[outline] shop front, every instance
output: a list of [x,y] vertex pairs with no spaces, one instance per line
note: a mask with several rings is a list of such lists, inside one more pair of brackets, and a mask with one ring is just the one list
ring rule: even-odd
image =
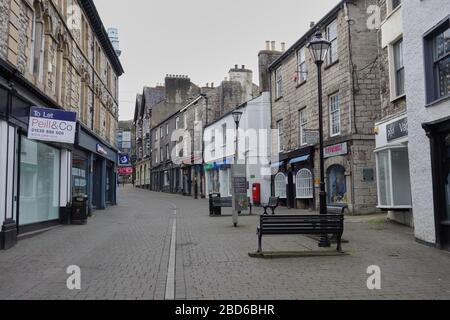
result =
[[118,151],[91,132],[84,125],[79,124],[78,129],[78,133],[75,145],[72,163],[72,168],[73,192],[74,196],[84,194],[88,196],[89,212],[91,215],[94,210],[103,210],[108,206],[116,204],[117,172]]
[[[0,77],[0,151],[0,195],[0,249],[8,249],[15,245],[20,237],[30,232],[50,227],[65,222],[71,206],[71,178],[70,174],[73,143],[73,138],[65,139],[68,134],[75,136],[75,126],[60,131],[61,124],[75,123],[77,114],[60,111],[43,95],[19,79],[13,86]],[[54,130],[56,124],[58,129]],[[38,116],[32,112],[37,112]]]
[[432,123],[423,124],[431,143],[431,156],[433,188],[434,208],[436,235],[436,243],[438,247],[446,250],[450,250],[450,118],[446,118]]
[[284,154],[280,154],[280,162],[272,164],[273,182],[273,194],[280,198],[281,204],[289,208],[310,209],[314,209],[314,147],[307,147],[296,151]]
[[387,212],[390,219],[409,226],[413,225],[411,187],[408,148],[408,125],[407,116],[403,114],[387,121],[376,124],[376,131],[377,131],[375,152],[376,156],[378,199],[378,208]]

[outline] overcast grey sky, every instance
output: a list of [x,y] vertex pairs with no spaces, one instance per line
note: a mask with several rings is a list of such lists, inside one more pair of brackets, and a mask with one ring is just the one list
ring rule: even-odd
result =
[[126,73],[120,78],[120,120],[132,120],[134,113],[134,105],[136,94],[141,92],[144,85],[153,86],[164,81],[165,74],[179,74],[188,75],[194,83],[201,86],[213,82],[219,85],[234,64],[245,65],[254,71],[254,82],[258,84],[257,55],[259,50],[264,49],[266,40],[275,40],[279,49],[280,42],[286,42],[288,48],[308,30],[310,21],[317,21],[335,6],[340,0],[281,0],[277,2],[269,0],[142,0],[94,0],[105,27],[118,27],[122,53],[121,60]]

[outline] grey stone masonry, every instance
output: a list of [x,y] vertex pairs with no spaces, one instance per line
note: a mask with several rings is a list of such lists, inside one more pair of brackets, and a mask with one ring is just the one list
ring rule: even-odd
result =
[[[332,165],[342,165],[345,169],[347,195],[345,200],[349,205],[351,212],[361,214],[376,212],[377,198],[376,185],[375,181],[363,179],[363,172],[375,172],[375,162],[373,151],[375,147],[374,123],[381,118],[380,77],[378,65],[378,49],[377,30],[372,30],[367,27],[369,16],[367,11],[369,3],[365,1],[343,1],[335,8],[274,63],[270,67],[271,72],[272,108],[272,126],[275,130],[279,121],[283,120],[283,133],[281,137],[282,155],[308,147],[301,142],[300,110],[304,110],[303,114],[306,118],[306,124],[303,129],[318,130],[319,126],[318,119],[317,68],[306,46],[317,29],[321,30],[323,37],[328,38],[327,29],[334,20],[337,24],[337,60],[332,63],[325,62],[322,70],[323,84],[323,120],[325,147],[347,142],[348,154],[328,158],[325,162],[328,183],[328,173]],[[330,116],[332,97],[339,96],[339,110],[340,134],[331,135],[331,121]],[[307,73],[301,73],[299,67],[299,51],[302,47],[305,51]],[[277,71],[281,71],[282,83],[282,96],[277,98],[276,81]],[[319,154],[317,144],[314,159],[314,176],[319,178]],[[318,207],[318,182],[316,178],[315,207]],[[293,172],[295,178],[296,169],[286,169]]]

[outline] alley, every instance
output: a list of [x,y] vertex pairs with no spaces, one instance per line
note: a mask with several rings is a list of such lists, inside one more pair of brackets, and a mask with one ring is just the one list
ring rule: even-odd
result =
[[[171,299],[405,299],[450,299],[450,254],[415,243],[411,229],[388,222],[381,218],[347,217],[344,249],[349,256],[275,259],[262,260],[250,258],[247,254],[256,250],[256,230],[260,208],[255,208],[256,215],[241,217],[239,228],[233,228],[229,216],[209,218],[207,201],[174,195],[155,193],[128,187],[119,189],[119,205],[96,213],[87,226],[63,226],[21,241],[12,250],[0,252],[0,299]],[[264,239],[264,250],[317,250],[317,243],[310,238],[298,236],[268,237]],[[382,274],[382,290],[367,290],[367,268],[372,265],[380,266]],[[66,268],[72,264],[81,268],[81,290],[68,291]],[[171,239],[174,234],[176,245],[171,246]],[[170,265],[176,266],[172,271]]]

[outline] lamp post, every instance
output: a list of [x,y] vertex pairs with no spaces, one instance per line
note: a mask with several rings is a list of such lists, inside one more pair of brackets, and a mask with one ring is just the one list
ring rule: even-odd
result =
[[[316,34],[307,46],[317,66],[318,80],[318,96],[319,118],[320,155],[320,191],[319,195],[320,203],[320,215],[327,215],[327,195],[325,189],[324,157],[323,121],[322,89],[322,66],[325,60],[331,46],[330,42],[322,38],[321,30],[317,30]],[[319,247],[330,247],[330,241],[327,234],[325,234],[320,237]]]
[[[234,165],[235,167],[233,171],[234,173],[236,172],[238,163],[238,144],[239,124],[241,120],[243,113],[242,111],[236,110],[232,113],[232,114],[234,121],[236,125],[236,131],[235,138],[236,136],[235,150],[235,154]],[[238,214],[239,216],[236,200],[236,195],[235,188],[236,188],[233,184],[233,198],[234,202],[233,209],[234,207],[233,214],[233,221],[234,227],[237,227],[238,221]],[[235,174],[233,176],[233,182],[232,182],[234,185],[234,178]]]

